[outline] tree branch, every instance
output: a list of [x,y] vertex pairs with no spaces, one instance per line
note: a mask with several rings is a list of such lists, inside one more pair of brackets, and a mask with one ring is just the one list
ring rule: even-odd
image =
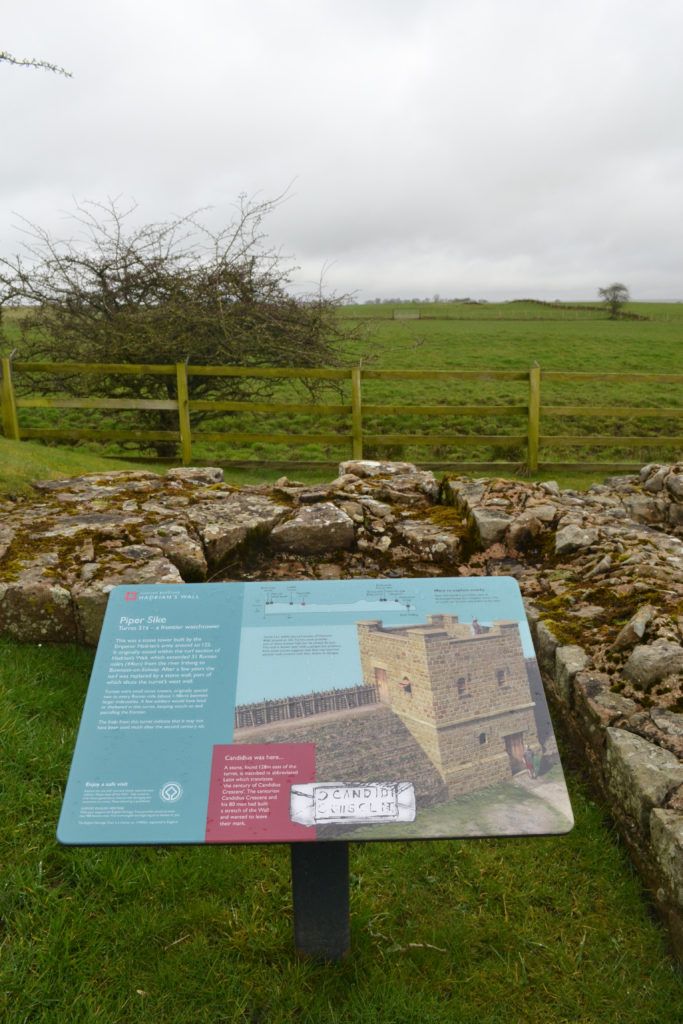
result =
[[9,63],[18,66],[30,67],[40,69],[48,70],[52,72],[69,78],[73,77],[72,73],[62,67],[47,61],[34,58],[18,58],[6,51],[0,51],[0,62]]

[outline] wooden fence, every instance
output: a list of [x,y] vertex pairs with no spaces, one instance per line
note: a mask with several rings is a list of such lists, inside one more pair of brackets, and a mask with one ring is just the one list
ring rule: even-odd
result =
[[379,700],[378,686],[373,685],[362,685],[353,687],[311,693],[295,697],[263,701],[245,705],[239,705],[235,707],[234,725],[235,729],[259,726],[277,722],[295,720],[329,712],[349,710],[376,704]]
[[[527,370],[369,370],[360,366],[341,369],[309,368],[267,368],[173,364],[102,364],[25,362],[2,359],[0,389],[3,433],[9,439],[82,440],[101,442],[176,442],[184,465],[202,461],[193,457],[193,443],[244,444],[266,442],[293,445],[313,444],[347,446],[348,457],[360,460],[368,446],[449,446],[453,448],[516,448],[526,453],[521,462],[532,474],[540,470],[633,470],[640,462],[557,462],[541,460],[542,449],[558,448],[683,449],[683,435],[565,434],[541,433],[541,417],[609,418],[620,422],[634,419],[683,420],[683,407],[631,407],[616,405],[542,405],[542,384],[603,382],[607,387],[633,384],[662,385],[663,398],[683,384],[683,374],[561,372],[544,370],[536,364]],[[523,404],[475,404],[394,405],[364,402],[363,385],[368,381],[519,382],[526,384]],[[53,375],[105,375],[162,376],[173,377],[177,398],[155,399],[30,396],[17,397],[12,377],[23,373]],[[250,400],[228,401],[189,398],[191,377],[248,378],[259,380],[322,380],[349,387],[350,401],[335,404],[310,401],[303,403]],[[163,430],[29,427],[20,424],[21,409],[70,409],[116,411],[163,410],[177,415],[177,429]],[[345,417],[344,432],[292,433],[198,430],[191,428],[192,413],[272,413],[286,416],[303,413],[316,417]],[[398,416],[427,418],[482,417],[516,421],[517,431],[503,434],[455,433],[375,433],[364,429],[364,417]],[[521,470],[520,461],[468,462],[451,458],[443,461],[417,460],[424,465],[466,470]],[[330,465],[330,460],[248,461],[220,458],[219,463],[237,466],[301,466]]]

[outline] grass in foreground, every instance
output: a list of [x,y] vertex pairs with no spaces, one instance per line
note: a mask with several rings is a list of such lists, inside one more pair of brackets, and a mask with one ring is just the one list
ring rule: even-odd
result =
[[649,918],[639,885],[608,823],[578,780],[569,775],[577,826],[566,838],[355,845],[351,852],[352,952],[342,965],[322,966],[299,961],[292,950],[288,853],[286,847],[68,849],[57,846],[54,831],[93,655],[81,649],[25,646],[0,642],[1,832],[0,845],[0,1018],[8,1024],[83,1024],[98,1021],[114,1024],[228,1024],[426,1022],[558,1024],[677,1024],[681,1018],[683,984],[667,954],[662,930]]

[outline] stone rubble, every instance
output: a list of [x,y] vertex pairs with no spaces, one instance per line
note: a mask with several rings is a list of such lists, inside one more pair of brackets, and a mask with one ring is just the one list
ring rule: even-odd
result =
[[537,483],[458,477],[440,480],[408,463],[354,460],[341,463],[337,478],[328,484],[306,485],[283,477],[273,485],[237,487],[226,484],[219,468],[177,468],[162,476],[146,471],[104,473],[36,484],[36,499],[0,500],[0,632],[27,642],[97,642],[109,590],[119,584],[199,582],[209,580],[380,578],[384,577],[513,575],[520,583],[549,696],[607,801],[671,931],[675,947],[683,959],[683,463],[646,466],[636,475],[613,477],[583,493],[560,489],[554,481]]

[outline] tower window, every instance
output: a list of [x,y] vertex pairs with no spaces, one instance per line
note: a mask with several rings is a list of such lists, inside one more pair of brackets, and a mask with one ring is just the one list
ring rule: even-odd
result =
[[487,742],[487,736],[485,732],[481,732],[483,733],[480,733],[478,738],[480,746],[481,745],[485,745]]
[[465,677],[459,677],[456,683],[458,695],[459,697],[463,697],[467,695],[467,685]]

